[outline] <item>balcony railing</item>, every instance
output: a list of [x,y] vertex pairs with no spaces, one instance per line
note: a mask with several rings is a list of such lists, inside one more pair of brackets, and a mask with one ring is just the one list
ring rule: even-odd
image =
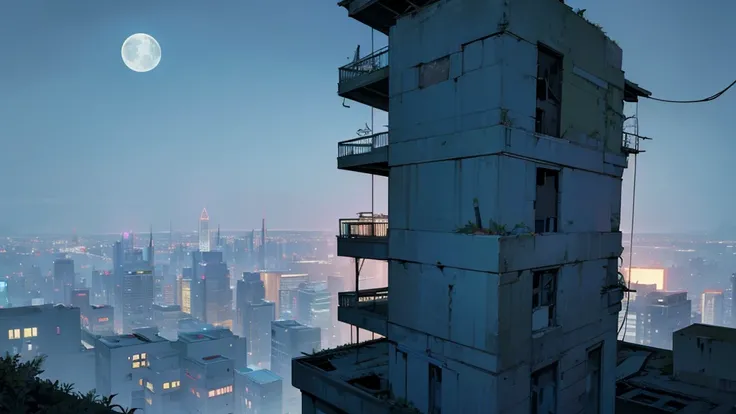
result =
[[340,229],[339,238],[384,238],[388,236],[388,217],[371,217],[373,218],[340,219],[339,224]]
[[338,294],[339,306],[344,307],[353,307],[365,305],[371,305],[377,302],[384,302],[388,300],[388,288],[377,288],[375,289],[358,290],[357,301],[356,298],[356,292],[341,292]]
[[389,62],[388,57],[388,45],[363,58],[339,68],[339,81],[341,82],[356,78],[379,70],[387,67]]
[[375,149],[387,146],[389,142],[389,132],[381,132],[372,135],[360,137],[338,143],[338,157],[366,154],[369,153]]

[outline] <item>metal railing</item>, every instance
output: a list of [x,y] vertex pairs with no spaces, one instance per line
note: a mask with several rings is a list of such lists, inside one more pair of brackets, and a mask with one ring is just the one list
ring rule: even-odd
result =
[[342,219],[339,220],[339,237],[344,238],[386,238],[388,235],[388,218],[378,217],[372,218]]
[[389,63],[388,54],[388,45],[363,58],[339,68],[339,81],[341,82],[359,77],[387,67]]
[[389,144],[389,132],[381,132],[366,136],[360,137],[338,143],[338,157],[341,157],[353,155],[357,155],[370,153],[374,149],[384,147]]
[[356,296],[354,291],[348,292],[339,292],[338,297],[340,307],[354,307],[363,304],[375,303],[375,302],[388,300],[388,287],[385,288],[381,288],[361,290],[358,291],[358,297],[356,302]]

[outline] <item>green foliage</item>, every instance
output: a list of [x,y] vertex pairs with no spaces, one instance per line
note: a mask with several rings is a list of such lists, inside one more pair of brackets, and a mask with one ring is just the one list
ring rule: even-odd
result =
[[81,413],[98,414],[109,414],[118,413],[131,414],[135,413],[136,409],[126,409],[117,404],[111,403],[115,395],[107,397],[98,397],[93,390],[86,394],[74,391],[73,385],[37,378],[43,372],[42,365],[45,358],[38,358],[23,363],[18,355],[11,356],[7,354],[0,359],[0,412],[11,414],[33,414],[37,413],[58,414],[77,414]]
[[506,225],[500,224],[490,219],[488,227],[480,227],[476,224],[470,221],[464,226],[457,229],[455,233],[475,235],[489,235],[506,236],[515,235],[530,234],[534,233],[523,223],[516,224],[510,231]]

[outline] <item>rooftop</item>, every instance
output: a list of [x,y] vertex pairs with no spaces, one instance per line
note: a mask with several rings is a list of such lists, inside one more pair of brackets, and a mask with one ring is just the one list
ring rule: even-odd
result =
[[6,308],[0,308],[0,318],[14,318],[46,312],[53,312],[51,311],[61,312],[79,308],[57,304],[58,305],[51,304],[45,304],[41,305],[29,306]]
[[186,343],[193,343],[224,338],[234,336],[230,330],[226,328],[222,328],[214,327],[216,328],[203,330],[195,332],[180,332],[178,335],[178,340]]
[[356,345],[352,344],[322,351],[309,356],[294,359],[294,365],[301,364],[316,369],[334,381],[344,383],[344,385],[355,387],[364,392],[374,397],[382,397],[388,394],[388,341],[382,338],[377,340],[367,341]]
[[278,320],[272,322],[272,326],[279,327],[285,329],[313,329],[294,320]]
[[108,336],[103,336],[97,339],[99,342],[109,348],[119,348],[131,346],[140,345],[151,343],[168,342],[166,339],[157,335],[152,335],[148,332],[138,332],[131,334]]
[[283,379],[271,371],[264,369],[260,369],[262,370],[251,371],[244,374],[248,379],[257,384],[262,385],[280,381]]
[[[618,359],[616,373],[617,412],[634,413],[657,413],[712,412],[717,409],[726,412],[736,403],[734,394],[687,383],[674,377],[673,372],[673,351],[655,348],[618,341]],[[701,329],[697,324],[677,332],[688,330],[697,331]],[[706,326],[706,331],[715,328],[720,331],[731,329]]]
[[718,341],[733,343],[736,343],[736,329],[719,326],[700,324],[696,323],[679,330],[674,333],[676,335],[683,335],[693,337],[709,338]]
[[154,304],[152,307],[153,310],[164,311],[172,311],[172,312],[181,310],[181,307],[178,305],[166,305]]

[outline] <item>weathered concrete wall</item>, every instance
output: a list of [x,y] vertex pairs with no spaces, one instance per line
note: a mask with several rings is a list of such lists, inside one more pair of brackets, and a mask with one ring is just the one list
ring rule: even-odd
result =
[[[620,153],[624,80],[621,68],[621,50],[599,30],[556,0],[446,0],[399,20],[390,35],[390,76],[389,217],[390,295],[389,299],[390,381],[394,397],[408,400],[422,412],[429,410],[429,364],[442,367],[442,412],[495,413],[529,412],[532,373],[551,364],[557,364],[556,386],[557,412],[578,413],[588,410],[589,374],[588,351],[602,345],[601,413],[613,412],[617,314],[609,311],[608,297],[600,292],[608,283],[608,262],[621,252],[620,220],[621,178],[627,159]],[[558,233],[512,237],[463,235],[456,231],[475,218],[473,204],[477,200],[485,227],[491,220],[510,229],[519,224],[534,228],[537,167],[559,170]],[[535,134],[537,51],[538,42],[564,55],[560,138]],[[555,319],[549,328],[532,331],[532,272],[549,267],[558,268]],[[422,72],[429,64],[438,67],[430,81]]]

